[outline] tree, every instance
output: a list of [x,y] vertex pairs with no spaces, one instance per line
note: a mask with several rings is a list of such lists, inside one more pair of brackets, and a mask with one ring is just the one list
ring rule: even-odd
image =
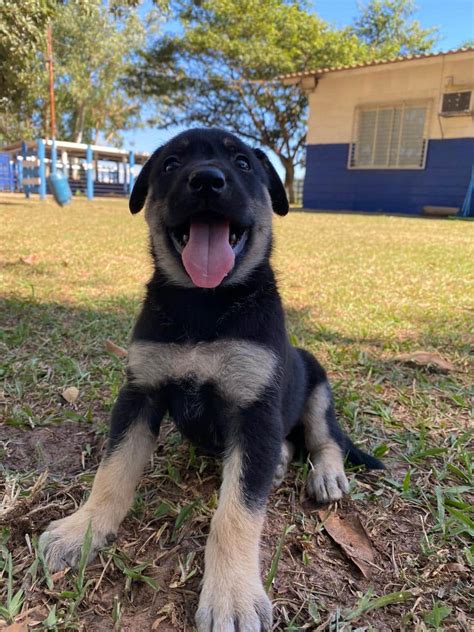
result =
[[0,4],[0,142],[12,140],[19,137],[18,133],[27,138],[31,137],[35,126],[39,124],[39,115],[44,103],[41,90],[42,64],[41,52],[44,48],[46,25],[55,13],[56,5],[52,0],[23,0],[20,8],[17,0],[3,0]]
[[194,2],[174,2],[171,6],[181,25],[180,32],[161,37],[150,49],[142,54],[142,59],[129,81],[131,92],[154,99],[156,106],[156,120],[160,126],[196,124],[225,127],[234,131],[252,143],[266,146],[276,153],[285,168],[285,185],[293,202],[294,168],[303,161],[307,97],[297,88],[283,86],[274,78],[286,73],[364,59],[364,48],[348,30],[334,31],[314,14],[308,12],[300,0],[233,0],[198,0]]
[[56,104],[58,137],[64,140],[97,142],[100,136],[106,143],[120,142],[120,131],[139,124],[140,100],[130,98],[124,87],[124,79],[138,49],[145,45],[146,26],[140,19],[132,1],[103,0],[22,0],[21,11],[17,0],[0,0],[0,143],[46,135],[49,130],[48,120],[49,100],[45,48],[45,36],[48,23],[52,26],[54,50]]
[[98,142],[100,133],[106,143],[120,141],[119,131],[127,129],[138,124],[141,105],[138,99],[130,99],[123,86],[123,80],[138,48],[144,46],[145,30],[135,11],[124,8],[119,12],[108,10],[101,0],[88,0],[88,3],[68,3],[59,10],[53,24],[56,82],[56,96],[58,104],[58,137],[76,142]]
[[437,28],[422,29],[420,23],[412,18],[416,8],[413,0],[371,0],[366,4],[359,4],[360,15],[355,22],[352,32],[370,47],[375,58],[387,58],[399,55],[428,53],[438,40]]

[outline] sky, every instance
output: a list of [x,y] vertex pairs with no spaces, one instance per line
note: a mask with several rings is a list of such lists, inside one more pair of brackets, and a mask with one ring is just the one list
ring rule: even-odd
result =
[[[447,50],[459,47],[462,42],[474,38],[474,0],[417,0],[416,4],[418,8],[413,17],[418,20],[423,28],[435,27],[439,28],[440,39],[434,50]],[[311,3],[315,11],[321,18],[338,27],[343,27],[353,22],[353,18],[358,14],[357,5],[357,0],[313,0]],[[169,139],[181,129],[177,128],[170,128],[166,130],[147,128],[128,132],[124,134],[124,147],[133,148],[138,151],[146,151],[151,152]],[[281,171],[278,159],[274,159],[275,166]]]

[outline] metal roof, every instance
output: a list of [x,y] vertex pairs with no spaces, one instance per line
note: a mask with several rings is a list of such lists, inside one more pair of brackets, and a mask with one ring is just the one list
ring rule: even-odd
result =
[[[107,146],[91,145],[91,148],[96,157],[103,160],[115,160],[123,158],[128,159],[129,154],[129,150],[116,148]],[[88,145],[84,143],[77,143],[66,141],[62,141],[56,140],[56,145],[58,152],[65,151],[71,156],[84,157]],[[10,153],[20,153],[22,148],[22,140],[2,147],[1,146],[0,151]],[[134,151],[135,161],[138,164],[143,164],[149,158],[150,154],[146,152],[138,152]],[[27,148],[36,147],[36,141],[26,141]],[[45,139],[46,148],[50,149],[52,145],[52,139]]]
[[[289,80],[300,79],[305,77],[320,76],[328,73],[349,70],[358,69],[403,62],[417,60],[421,60],[468,52],[474,53],[474,46],[433,53],[417,54],[396,57],[387,59],[349,65],[321,68],[316,70],[297,72],[279,76],[279,80],[290,83]],[[292,80],[291,83],[298,83]]]

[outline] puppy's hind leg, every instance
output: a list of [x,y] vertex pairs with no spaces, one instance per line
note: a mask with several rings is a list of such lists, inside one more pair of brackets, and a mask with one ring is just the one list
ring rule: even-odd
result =
[[312,468],[308,475],[307,484],[308,493],[318,501],[326,503],[338,500],[349,490],[348,482],[345,474],[342,448],[330,432],[336,423],[336,419],[329,382],[325,381],[314,388],[308,399],[303,418],[305,430],[305,440],[309,452]]
[[108,449],[95,478],[91,494],[85,504],[73,514],[65,518],[52,522],[40,538],[40,545],[43,549],[45,559],[50,569],[54,571],[69,566],[77,566],[81,555],[81,550],[90,524],[92,533],[92,542],[88,562],[94,558],[99,548],[111,542],[115,537],[119,526],[133,502],[134,492],[143,470],[153,451],[160,422],[164,412],[157,401],[131,387],[125,387],[121,392],[115,405],[112,415]]
[[331,389],[325,372],[313,356],[306,352],[300,350],[306,366],[310,388],[302,418],[305,436],[305,441],[312,467],[307,480],[307,489],[310,496],[315,498],[319,502],[326,503],[339,500],[343,494],[348,492],[349,487],[344,468],[344,454],[345,436],[337,423]]

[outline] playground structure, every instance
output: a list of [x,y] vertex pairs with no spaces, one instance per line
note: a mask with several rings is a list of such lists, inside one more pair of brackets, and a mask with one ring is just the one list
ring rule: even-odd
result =
[[91,200],[96,196],[128,196],[133,187],[135,176],[135,167],[144,164],[149,156],[149,153],[129,151],[111,147],[63,141],[39,139],[35,141],[22,141],[0,148],[0,191],[23,192],[27,198],[34,194],[38,194],[40,199],[44,200],[49,190],[47,179],[49,175],[60,172],[67,177],[73,195],[82,194]]

